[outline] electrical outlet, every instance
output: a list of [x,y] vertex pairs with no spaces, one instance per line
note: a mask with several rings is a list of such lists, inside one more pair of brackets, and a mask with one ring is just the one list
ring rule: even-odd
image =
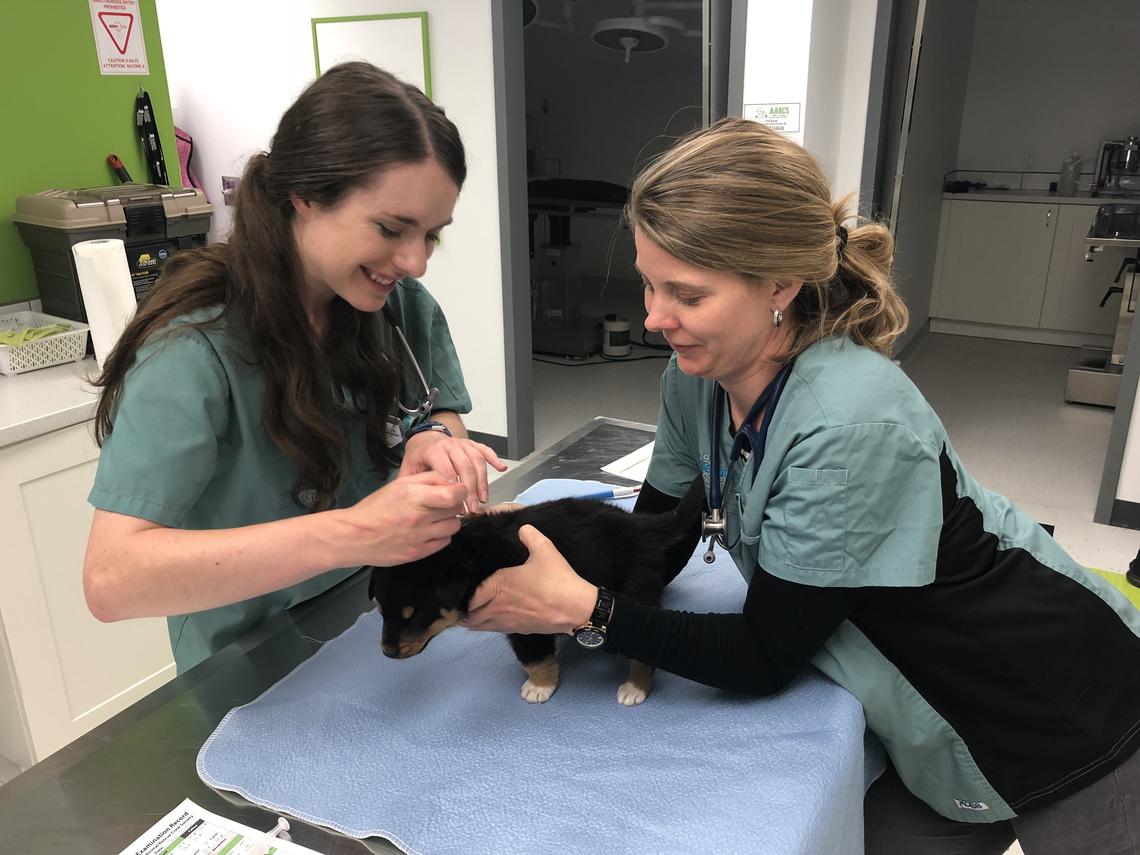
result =
[[226,206],[231,206],[235,204],[236,194],[240,179],[239,177],[231,176],[222,176],[221,182],[223,199]]

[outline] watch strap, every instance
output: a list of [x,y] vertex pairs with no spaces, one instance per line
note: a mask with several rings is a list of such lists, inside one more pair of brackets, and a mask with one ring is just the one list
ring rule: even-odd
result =
[[599,587],[595,606],[587,623],[574,629],[572,635],[579,644],[589,649],[596,649],[604,645],[606,640],[608,625],[612,618],[614,607],[614,594],[603,587]]
[[608,590],[599,586],[597,600],[589,621],[590,625],[605,632],[612,617],[614,608],[614,594]]
[[418,433],[429,431],[440,432],[451,438],[452,435],[449,429],[441,422],[429,419],[421,422],[408,429],[405,436],[405,441]]

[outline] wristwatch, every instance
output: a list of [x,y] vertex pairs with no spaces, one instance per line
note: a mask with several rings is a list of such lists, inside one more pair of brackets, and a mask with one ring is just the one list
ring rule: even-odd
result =
[[410,428],[405,435],[405,442],[413,436],[419,433],[427,431],[433,431],[442,433],[450,437],[452,435],[449,429],[443,423],[433,420],[426,420]]
[[588,649],[596,649],[602,647],[605,643],[608,624],[612,618],[614,606],[614,598],[613,593],[599,586],[596,604],[588,622],[574,629],[572,634],[578,644]]

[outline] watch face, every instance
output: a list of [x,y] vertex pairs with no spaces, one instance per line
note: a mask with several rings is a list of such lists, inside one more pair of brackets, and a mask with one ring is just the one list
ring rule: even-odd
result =
[[577,642],[584,647],[592,649],[600,647],[605,643],[605,634],[597,629],[589,627],[578,630],[575,634],[574,637]]

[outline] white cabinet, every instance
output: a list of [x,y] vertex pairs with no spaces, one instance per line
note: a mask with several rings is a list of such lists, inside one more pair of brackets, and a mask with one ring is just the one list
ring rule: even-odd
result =
[[24,769],[32,765],[174,677],[175,669],[163,618],[102,624],[87,611],[82,588],[83,557],[93,511],[86,499],[93,482],[99,453],[91,433],[90,421],[0,448],[0,737],[0,755]]
[[1123,259],[1136,250],[1110,247],[1093,254],[1093,262],[1086,261],[1085,239],[1096,211],[1095,206],[1077,205],[1061,205],[1059,214],[1042,310],[1040,327],[1109,336],[1114,335],[1120,307],[1120,295],[1112,295],[1103,308],[1098,305],[1112,283]]
[[[993,328],[997,336],[1080,344],[1085,336],[1112,336],[1119,304],[1115,295],[1104,308],[1097,307],[1127,251],[1112,248],[1096,254],[1092,263],[1086,261],[1084,239],[1095,217],[1096,205],[970,200],[944,200],[930,312],[932,319]],[[982,327],[965,326],[958,328],[970,334]]]
[[933,295],[931,315],[938,318],[1001,325],[1035,327],[1039,324],[1055,230],[1057,205],[951,200],[944,203],[939,247],[938,281]]

